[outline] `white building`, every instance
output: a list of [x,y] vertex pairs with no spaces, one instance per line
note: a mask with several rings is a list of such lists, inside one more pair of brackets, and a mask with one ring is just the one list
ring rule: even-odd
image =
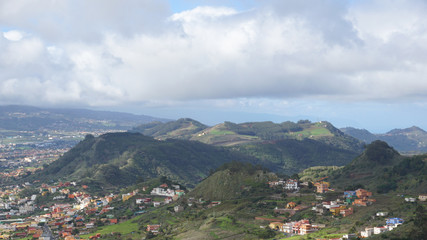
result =
[[389,231],[389,229],[385,226],[381,227],[374,227],[374,234],[381,234],[381,233]]
[[372,236],[374,233],[374,228],[365,228],[365,230],[361,232],[361,237],[366,238]]
[[376,216],[380,216],[383,217],[388,215],[388,212],[378,212],[377,211]]
[[175,195],[175,191],[170,189],[166,189],[166,190],[162,188],[153,188],[153,189],[150,194],[153,195],[164,196],[168,196],[173,197]]
[[299,188],[298,184],[298,180],[292,179],[288,179],[285,184],[284,187],[287,190],[298,190]]

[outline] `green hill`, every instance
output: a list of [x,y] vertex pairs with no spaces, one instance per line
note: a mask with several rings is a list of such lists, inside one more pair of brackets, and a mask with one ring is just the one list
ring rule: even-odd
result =
[[170,139],[163,141],[156,140],[138,133],[109,133],[96,138],[89,135],[76,146],[56,161],[46,167],[43,171],[32,177],[36,179],[64,179],[91,182],[103,186],[123,186],[133,184],[142,179],[164,176],[172,180],[191,187],[204,178],[214,169],[227,162],[234,160],[256,162],[257,160],[225,149],[208,145],[198,142],[183,140]]
[[202,130],[207,128],[207,126],[199,122],[192,119],[187,118],[183,118],[176,121],[172,121],[164,123],[162,122],[154,122],[146,124],[141,125],[132,129],[133,132],[139,132],[145,135],[154,137],[157,139],[166,139],[170,138],[183,139],[188,139],[192,137],[192,135]]
[[260,166],[254,166],[249,163],[231,162],[232,163],[227,163],[222,166],[213,174],[196,186],[196,187],[189,195],[190,197],[201,198],[208,200],[220,200],[220,201],[247,197],[248,196],[254,197],[257,195],[262,195],[268,188],[267,182],[273,179],[277,179],[277,176]]
[[347,150],[318,141],[310,139],[297,140],[293,139],[283,139],[285,140],[269,141],[259,143],[238,145],[231,147],[239,152],[258,158],[264,166],[266,166],[276,172],[284,173],[289,175],[300,172],[306,168],[314,166],[324,166],[337,165],[342,166],[348,163],[358,155],[359,152]]
[[348,150],[355,151],[361,150],[362,146],[361,142],[356,139],[345,134],[326,121],[322,121],[313,123],[307,120],[301,120],[296,123],[288,121],[283,123],[263,122],[250,122],[237,124],[230,122],[226,122],[210,127],[208,127],[192,119],[180,119],[180,120],[164,123],[157,122],[155,123],[144,124],[134,128],[133,131],[140,132],[146,135],[160,139],[175,138],[182,138],[194,140],[214,145],[231,146],[247,143],[254,143],[273,140],[294,139],[299,140],[310,139]]
[[371,190],[380,193],[386,193],[390,191],[396,191],[402,193],[423,193],[427,188],[427,155],[420,155],[408,157],[402,156],[385,142],[377,140],[368,145],[363,153],[342,169],[336,171],[330,179],[333,185],[343,189],[349,188],[356,185],[363,186]]
[[363,151],[363,143],[352,137],[346,135],[329,123],[324,121],[313,123],[306,120],[298,121],[297,123],[291,122],[276,123],[270,122],[252,122],[236,124],[237,123],[226,122],[210,127],[203,128],[203,125],[190,119],[182,119],[177,121],[164,124],[158,123],[146,124],[133,129],[138,132],[161,139],[175,138],[188,139],[201,142],[212,145],[228,147],[232,149],[253,157],[259,158],[263,165],[274,171],[289,174],[296,173],[308,167],[322,165],[345,165]]

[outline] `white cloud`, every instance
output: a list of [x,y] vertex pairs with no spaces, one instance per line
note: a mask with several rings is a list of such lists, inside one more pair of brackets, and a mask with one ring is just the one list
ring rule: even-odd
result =
[[[374,1],[370,2],[320,1],[301,2],[288,0],[262,1],[257,8],[241,12],[229,7],[199,7],[175,14],[170,13],[165,1],[25,1],[0,1],[0,22],[2,26],[17,28],[3,33],[4,38],[0,38],[0,86],[7,88],[2,90],[0,102],[20,101],[32,104],[35,98],[39,103],[56,104],[84,104],[102,106],[142,102],[170,104],[175,101],[197,101],[203,99],[229,99],[216,106],[239,105],[233,99],[281,99],[314,99],[347,101],[413,99],[423,100],[427,93],[426,71],[427,67],[427,21],[424,15],[427,5],[421,1]],[[245,100],[245,107],[266,107],[270,101],[256,103]]]
[[22,39],[23,38],[23,34],[19,31],[13,30],[11,31],[3,32],[3,34],[4,38],[5,38],[11,41],[18,41]]

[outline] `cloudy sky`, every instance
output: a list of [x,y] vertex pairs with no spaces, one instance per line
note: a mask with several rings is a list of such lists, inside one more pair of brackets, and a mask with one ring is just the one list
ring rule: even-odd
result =
[[427,1],[371,0],[324,0],[227,0],[89,0],[13,0],[0,2],[0,104],[22,104],[46,107],[76,107],[123,111],[169,118],[191,117],[210,125],[228,120],[236,122],[271,120],[277,122],[302,119],[330,121],[338,127],[352,126],[380,133],[395,128],[404,128],[416,125],[427,130],[427,19]]

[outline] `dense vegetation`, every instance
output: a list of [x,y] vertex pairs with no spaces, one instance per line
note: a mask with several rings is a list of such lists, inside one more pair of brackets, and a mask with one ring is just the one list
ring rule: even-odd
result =
[[358,155],[358,153],[333,146],[317,141],[310,139],[298,140],[290,139],[252,144],[246,144],[234,146],[231,148],[233,149],[246,154],[257,158],[261,160],[262,164],[277,172],[291,175],[312,166],[324,166],[337,165],[341,166],[347,164]]
[[227,163],[222,166],[214,173],[198,185],[196,187],[189,195],[190,197],[201,198],[208,200],[227,200],[248,197],[254,197],[265,196],[265,193],[269,193],[269,189],[267,183],[270,180],[277,179],[277,176],[261,166],[255,166],[249,163],[244,163],[233,161],[234,162]]
[[257,162],[256,158],[250,158],[223,148],[211,146],[198,142],[171,139],[163,141],[156,140],[151,137],[144,136],[138,133],[109,133],[96,138],[90,135],[59,159],[48,166],[41,172],[31,178],[52,179],[62,179],[85,181],[90,183],[111,186],[122,186],[132,184],[142,178],[150,178],[164,176],[187,186],[193,186],[208,175],[210,170],[215,169],[222,164],[233,160]]
[[420,155],[408,157],[402,156],[385,142],[379,141],[375,141],[367,146],[366,150],[359,157],[355,159],[349,164],[343,168],[335,172],[331,180],[334,184],[343,188],[350,188],[355,182],[369,189],[378,193],[387,193],[391,191],[413,193],[425,191],[427,188],[427,155]]
[[344,165],[348,163],[358,155],[363,149],[363,144],[359,141],[342,133],[331,124],[325,121],[313,123],[307,120],[301,120],[296,123],[288,121],[283,123],[263,122],[250,122],[237,124],[230,122],[226,122],[210,127],[205,126],[191,119],[180,119],[180,120],[167,123],[154,123],[142,125],[132,130],[160,139],[176,138],[181,139],[188,139],[214,145],[226,146],[234,150],[259,159],[263,165],[276,172],[287,174],[291,174],[296,173],[308,167],[322,165]]

